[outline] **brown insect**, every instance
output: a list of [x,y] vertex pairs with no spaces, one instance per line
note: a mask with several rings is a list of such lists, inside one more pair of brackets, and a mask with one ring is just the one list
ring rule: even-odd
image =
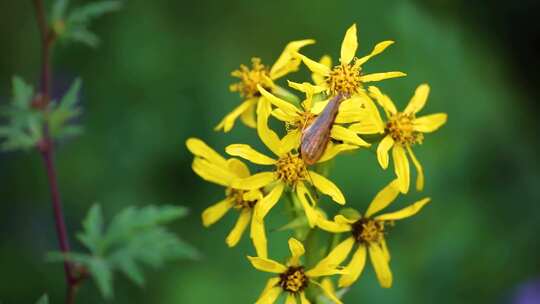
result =
[[314,120],[312,124],[303,130],[301,140],[300,154],[304,162],[308,165],[314,164],[321,158],[327,146],[330,139],[330,134],[332,126],[336,118],[341,102],[344,98],[343,94],[338,94],[331,99],[318,117]]

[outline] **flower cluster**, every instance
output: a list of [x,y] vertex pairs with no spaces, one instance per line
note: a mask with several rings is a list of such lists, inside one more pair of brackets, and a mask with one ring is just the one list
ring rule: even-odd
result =
[[[347,30],[342,43],[339,63],[333,67],[331,57],[325,54],[318,62],[300,53],[303,48],[316,42],[310,39],[290,42],[272,67],[268,68],[259,58],[253,58],[251,67],[243,65],[231,74],[241,81],[230,86],[230,91],[240,93],[243,102],[222,120],[215,129],[227,132],[232,129],[237,118],[249,127],[255,128],[258,136],[271,153],[262,153],[246,144],[231,144],[224,149],[231,158],[225,158],[199,139],[191,138],[185,143],[195,157],[192,166],[194,172],[204,179],[224,187],[224,199],[206,209],[201,216],[204,226],[212,225],[233,209],[239,213],[238,220],[226,240],[227,246],[234,247],[249,226],[256,257],[247,257],[255,269],[276,274],[268,282],[257,303],[273,303],[282,294],[286,294],[286,303],[310,303],[322,298],[341,304],[330,276],[338,275],[337,287],[348,287],[358,280],[364,268],[368,253],[381,287],[389,288],[392,284],[392,273],[389,266],[390,254],[384,237],[396,221],[412,216],[422,209],[431,199],[425,198],[397,211],[381,214],[400,194],[408,194],[410,186],[410,160],[416,169],[416,190],[421,191],[425,184],[423,168],[413,152],[412,147],[422,144],[425,134],[436,130],[446,122],[447,115],[443,113],[418,116],[428,99],[429,87],[426,83],[419,86],[403,111],[398,111],[391,98],[369,83],[407,75],[398,71],[365,73],[363,67],[368,60],[384,51],[394,41],[385,41],[377,44],[369,54],[361,57],[356,56],[358,45],[355,24]],[[318,202],[320,195],[325,195],[340,206],[346,205],[346,197],[337,185],[329,179],[320,164],[332,161],[341,154],[368,149],[376,144],[377,161],[384,170],[388,168],[390,150],[396,178],[377,194],[364,214],[345,207],[330,220]],[[264,219],[279,202],[298,211],[290,219],[292,229],[319,229],[334,235],[332,245],[313,242],[306,248],[295,238],[288,239],[291,257],[284,265],[269,258]],[[298,70],[302,62],[312,73],[312,81],[300,83],[288,81],[287,85],[303,97],[298,97],[274,81]],[[312,267],[306,267],[300,257],[326,251],[325,256]],[[252,175],[247,165],[240,158],[260,167]],[[281,123],[282,129],[271,128],[271,119]],[[381,117],[380,110],[385,111],[385,118]]]

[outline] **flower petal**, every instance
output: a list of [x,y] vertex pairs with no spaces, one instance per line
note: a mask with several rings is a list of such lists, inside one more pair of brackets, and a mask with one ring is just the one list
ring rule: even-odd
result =
[[383,52],[386,48],[394,43],[394,41],[384,41],[379,43],[373,48],[373,49],[369,55],[364,56],[356,61],[355,65],[361,66],[362,65],[370,59],[375,56]]
[[257,257],[267,258],[267,240],[265,230],[264,222],[257,220],[255,216],[252,216],[250,231],[250,236],[257,253]]
[[360,76],[360,80],[363,82],[370,82],[379,81],[392,78],[403,77],[407,75],[405,73],[397,71],[391,71],[393,72],[374,73]]
[[272,165],[277,162],[273,159],[255,150],[250,146],[246,144],[232,144],[226,147],[226,151],[229,155],[241,157],[245,159],[250,161],[255,164],[266,165]]
[[407,106],[403,112],[406,114],[415,114],[421,110],[424,106],[426,103],[427,99],[429,95],[430,88],[429,85],[425,84],[421,84],[421,85],[417,87],[413,96],[409,102]]
[[416,202],[411,205],[400,210],[394,212],[381,215],[375,217],[376,220],[385,221],[399,220],[405,218],[412,216],[419,212],[426,204],[430,202],[431,198],[425,198],[421,200]]
[[389,161],[388,152],[393,146],[394,145],[394,141],[390,135],[386,135],[383,139],[379,144],[377,148],[377,158],[380,165],[385,170],[388,166]]
[[389,262],[382,250],[378,244],[371,243],[368,247],[369,247],[370,258],[380,285],[384,288],[390,288],[392,285],[392,281],[393,279],[391,271],[389,267]]
[[[315,84],[319,86],[326,86],[326,83],[325,76],[322,75],[317,73],[312,73],[312,79]],[[328,55],[323,55],[319,61],[319,63],[328,67],[329,68],[333,67],[332,66],[332,60],[330,56]]]
[[296,54],[301,48],[307,45],[314,44],[316,40],[310,39],[303,40],[293,41],[287,44],[282,53],[273,65],[270,70],[270,78],[277,79],[291,72],[297,71],[300,64],[300,60]]
[[310,302],[306,297],[305,292],[301,292],[300,295],[301,304],[310,304]]
[[[299,182],[296,186],[296,193],[299,200],[303,208],[310,227],[315,227],[318,217],[318,215],[313,206],[312,207],[314,201],[310,193],[305,186],[303,182]],[[306,199],[306,195],[310,200]]]
[[273,110],[272,109],[271,115],[275,117],[277,119],[283,122],[287,122],[294,123],[297,121],[298,121],[299,117],[291,115],[286,114],[284,111],[278,108],[277,108]]
[[345,204],[345,199],[342,193],[338,187],[332,182],[325,177],[311,170],[307,172],[310,176],[311,180],[316,188],[324,194],[329,195],[337,203],[342,205]]
[[377,194],[370,204],[365,214],[365,217],[371,217],[372,215],[385,208],[389,205],[396,199],[399,194],[399,183],[397,179],[396,179],[391,182]]
[[226,243],[229,247],[233,247],[237,245],[237,244],[241,238],[249,223],[252,215],[252,211],[249,209],[246,209],[242,210],[238,219],[234,227],[229,234],[226,239]]
[[351,251],[353,247],[356,242],[354,237],[350,236],[335,247],[332,250],[328,255],[328,256],[323,259],[318,263],[325,263],[334,267],[339,266],[347,257]]
[[394,164],[394,170],[396,175],[399,182],[399,188],[402,193],[407,193],[409,189],[410,181],[410,173],[409,162],[404,149],[401,145],[398,144],[393,146],[392,153]]
[[349,264],[345,268],[346,274],[342,275],[339,280],[338,287],[347,287],[352,285],[356,281],[357,281],[363,270],[365,265],[366,257],[366,247],[364,244],[360,244],[358,248],[354,254]]
[[287,153],[294,149],[298,149],[300,145],[301,135],[301,131],[298,129],[294,129],[288,133],[283,137],[281,141],[282,143],[281,152],[283,153]]
[[280,156],[280,140],[277,134],[272,130],[268,126],[268,120],[271,110],[271,106],[269,101],[265,98],[261,98],[258,104],[257,113],[257,132],[262,142],[276,155]]
[[282,273],[286,271],[287,267],[284,265],[280,263],[270,259],[259,257],[254,257],[248,256],[249,261],[250,261],[254,268],[264,272],[275,273]]
[[227,187],[236,178],[234,174],[229,171],[226,167],[222,167],[208,161],[204,159],[199,158],[195,158],[192,164],[192,168],[195,173],[205,180],[211,182]]
[[410,146],[407,146],[407,151],[416,169],[417,173],[416,187],[417,191],[422,191],[424,187],[424,172],[422,167],[420,163],[417,159]]
[[229,199],[225,199],[205,209],[202,214],[202,221],[204,226],[207,227],[215,223],[223,217],[233,205],[233,201]]
[[420,132],[428,133],[432,132],[436,130],[446,123],[447,119],[447,113],[438,113],[436,114],[432,114],[417,118],[413,122],[413,130]]
[[273,304],[280,294],[282,290],[282,288],[278,285],[281,278],[277,277],[273,277],[275,278],[270,278],[267,282],[267,283],[256,304]]
[[339,223],[335,221],[331,221],[321,216],[319,216],[316,221],[316,226],[325,231],[335,233],[339,233],[351,231],[351,226],[347,223]]
[[346,65],[350,63],[355,56],[358,45],[357,33],[356,24],[353,24],[346,32],[344,39],[341,46],[340,60],[341,64]]
[[289,293],[286,298],[285,304],[295,304],[297,303],[295,297],[295,295],[290,293]]
[[386,112],[392,114],[396,114],[397,110],[395,105],[389,97],[381,92],[378,88],[374,86],[370,86],[368,89],[371,96],[384,108]]
[[333,302],[335,304],[343,304],[343,302],[338,298],[333,289],[334,288],[328,288],[330,287],[326,284],[324,284],[324,285],[312,280],[312,281],[309,282],[316,284],[315,285],[319,286],[327,298]]
[[289,265],[298,266],[300,262],[300,258],[305,254],[305,249],[301,242],[296,239],[291,237],[288,241],[289,248],[291,253],[291,256],[289,260]]
[[298,116],[298,114],[299,110],[292,104],[288,102],[273,95],[262,87],[263,86],[258,85],[259,92],[272,104],[282,110],[287,114],[293,116]]
[[252,190],[261,188],[275,181],[275,176],[274,172],[261,172],[248,177],[243,179],[237,179],[233,180],[232,185],[231,183],[232,188],[246,190]]
[[256,104],[254,103],[241,114],[240,118],[243,123],[247,126],[251,128],[256,128],[256,121],[255,114]]
[[357,148],[359,147],[355,145],[345,144],[335,144],[331,142],[329,142],[323,154],[319,160],[318,159],[317,163],[321,163],[329,160],[333,158],[342,152],[359,149]]
[[222,121],[213,129],[217,131],[222,130],[225,132],[229,132],[232,129],[237,118],[250,108],[252,105],[256,103],[257,99],[248,99],[243,102],[238,106],[231,112],[225,116],[222,120]]
[[384,255],[387,260],[390,261],[391,257],[389,252],[385,238],[383,238],[385,237],[381,238],[380,245]]
[[342,141],[346,143],[354,144],[359,146],[366,147],[368,147],[372,145],[368,143],[362,139],[354,132],[342,126],[338,125],[333,125],[333,126],[331,130],[331,137],[334,139]]
[[[325,109],[328,104],[330,100],[328,98],[327,100],[315,102],[312,107],[311,109],[311,113],[318,115]],[[339,116],[339,111],[338,114]]]
[[186,145],[189,151],[196,156],[200,157],[221,166],[226,167],[226,161],[223,157],[201,140],[197,138],[190,138],[186,140]]
[[227,160],[227,166],[233,174],[234,173],[237,177],[242,178],[249,177],[250,173],[249,169],[246,164],[239,160],[239,159],[232,158]]
[[260,205],[258,209],[256,209],[256,213],[255,215],[259,221],[262,221],[267,214],[271,209],[279,200],[283,192],[284,188],[284,184],[282,183],[278,183],[263,199],[258,202],[259,206]]
[[324,77],[325,76],[326,76],[330,73],[331,69],[325,65],[317,62],[301,54],[298,54],[298,55],[307,67],[313,72]]

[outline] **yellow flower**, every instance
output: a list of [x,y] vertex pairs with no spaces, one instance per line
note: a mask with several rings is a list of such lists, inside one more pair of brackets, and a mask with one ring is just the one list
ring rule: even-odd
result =
[[369,251],[370,258],[380,285],[385,288],[391,287],[393,278],[389,265],[390,259],[390,255],[385,241],[386,227],[393,225],[394,221],[409,217],[420,211],[422,207],[430,201],[430,198],[425,198],[412,204],[398,211],[375,216],[373,215],[382,210],[391,204],[399,194],[398,181],[394,180],[387,186],[377,194],[369,206],[364,216],[359,215],[354,218],[347,218],[342,215],[335,216],[333,221],[326,220],[321,214],[318,219],[317,224],[321,229],[335,233],[351,232],[351,235],[335,247],[324,260],[320,262],[321,264],[338,265],[342,263],[349,255],[355,245],[358,246],[349,263],[344,269],[346,273],[341,276],[339,282],[339,287],[346,287],[352,285],[359,277],[364,269],[367,251]]
[[403,193],[407,193],[409,189],[410,179],[410,173],[408,155],[416,168],[417,174],[416,186],[417,190],[422,191],[424,184],[424,176],[423,169],[420,163],[417,159],[411,147],[415,144],[421,144],[423,140],[423,133],[429,133],[435,131],[447,121],[447,114],[440,113],[423,116],[417,118],[416,115],[426,104],[429,93],[429,86],[426,84],[421,84],[416,90],[404,111],[398,112],[392,100],[386,95],[382,94],[378,88],[374,87],[369,87],[369,92],[376,100],[386,112],[387,119],[384,123],[376,110],[373,113],[372,117],[379,117],[372,121],[372,125],[368,123],[353,125],[349,128],[360,134],[381,133],[385,135],[379,144],[377,150],[377,154],[378,162],[384,170],[388,167],[389,159],[388,153],[391,148],[394,165],[395,173],[399,181],[400,191]]
[[330,57],[325,56],[321,59],[321,63],[312,60],[307,57],[300,54],[299,55],[306,66],[314,73],[313,77],[316,83],[327,88],[327,92],[333,95],[343,94],[352,96],[363,91],[363,83],[378,81],[391,78],[406,76],[406,74],[397,71],[362,75],[362,65],[371,58],[381,53],[394,42],[392,41],[384,41],[377,44],[369,55],[364,56],[360,58],[355,57],[356,51],[358,47],[356,24],[353,24],[347,31],[341,46],[340,64],[331,68],[331,62]]
[[[278,109],[272,111],[272,115],[286,124],[287,130],[287,140],[293,141],[295,147],[299,147],[300,143],[301,137],[305,129],[309,127],[323,110],[327,104],[328,100],[320,102],[315,106],[313,102],[313,96],[318,93],[322,92],[324,88],[306,83],[301,84],[289,81],[290,86],[305,93],[306,98],[298,107],[288,102],[273,95],[259,85],[259,89],[263,97],[264,97]],[[368,147],[371,145],[362,139],[354,132],[339,124],[349,123],[361,120],[365,116],[362,104],[359,98],[344,100],[340,105],[339,111],[332,128],[330,135],[332,139],[359,146]]]
[[305,40],[293,41],[287,45],[282,53],[275,63],[269,68],[261,62],[260,58],[251,58],[252,64],[251,68],[241,64],[240,69],[232,71],[231,75],[240,79],[238,83],[232,84],[229,89],[233,92],[238,92],[243,100],[241,104],[228,114],[223,119],[216,127],[215,130],[222,130],[226,132],[230,131],[233,127],[235,122],[238,117],[248,126],[254,128],[256,125],[255,112],[256,106],[260,96],[257,86],[260,85],[268,90],[278,92],[284,90],[272,82],[292,72],[297,71],[301,61],[296,54],[303,47],[315,43],[314,40],[309,39]]
[[[262,141],[278,158],[271,158],[255,150],[247,144],[233,144],[226,147],[226,152],[231,155],[244,158],[255,164],[273,166],[272,170],[258,173],[246,178],[240,178],[231,183],[234,188],[245,190],[250,190],[268,187],[270,192],[258,203],[259,207],[256,216],[262,220],[268,212],[279,200],[285,188],[289,187],[295,191],[304,209],[309,223],[313,228],[317,216],[313,207],[314,201],[305,183],[310,183],[322,193],[328,195],[339,204],[345,204],[345,199],[342,193],[336,185],[322,175],[308,169],[306,165],[298,153],[292,150],[297,146],[287,135],[281,141],[277,134],[268,127],[267,122],[271,109],[267,99],[263,98],[259,101],[258,110],[257,130]],[[334,145],[326,151],[320,161],[328,160],[340,152],[346,150],[355,149],[356,146],[344,144]]]
[[236,246],[251,221],[250,235],[258,256],[267,257],[267,242],[265,234],[264,222],[256,220],[253,215],[258,208],[263,195],[260,189],[253,188],[248,191],[232,187],[233,180],[240,178],[250,178],[250,173],[248,167],[241,161],[235,158],[225,159],[201,140],[196,138],[189,138],[186,142],[186,146],[195,156],[192,166],[194,172],[204,179],[208,181],[225,187],[225,198],[219,202],[207,208],[202,214],[202,221],[204,226],[207,227],[219,221],[231,208],[239,212],[239,217],[234,227],[227,237],[226,242],[229,247]]
[[328,281],[324,280],[322,284],[316,281],[317,278],[344,273],[335,267],[331,267],[326,263],[320,263],[311,269],[306,270],[300,259],[305,253],[305,249],[301,242],[291,237],[288,242],[291,254],[291,257],[285,265],[270,259],[258,257],[248,257],[253,267],[261,271],[277,274],[277,276],[269,279],[256,304],[273,304],[284,291],[287,295],[285,303],[290,304],[297,303],[306,304],[310,303],[307,298],[305,291],[310,285],[314,285],[318,287],[323,291],[324,295],[334,303],[342,303],[335,294]]

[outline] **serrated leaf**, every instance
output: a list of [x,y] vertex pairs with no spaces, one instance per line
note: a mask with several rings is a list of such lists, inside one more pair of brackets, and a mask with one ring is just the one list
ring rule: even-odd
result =
[[103,236],[103,224],[104,226],[103,216],[101,208],[99,204],[94,204],[91,208],[83,222],[84,232],[77,235],[78,239],[92,252],[99,255],[101,252],[101,244]]
[[51,20],[54,22],[62,20],[64,18],[69,1],[67,0],[55,0],[52,7],[51,12]]
[[39,298],[36,303],[37,304],[49,304],[49,300],[48,295],[45,294]]
[[66,33],[65,37],[67,39],[85,44],[90,47],[95,48],[99,47],[100,40],[98,36],[85,28],[70,28],[68,33]]
[[100,291],[104,298],[108,299],[112,298],[113,294],[113,276],[112,271],[106,261],[102,259],[98,258],[93,258],[87,266],[90,273],[94,279]]
[[82,80],[80,78],[76,78],[73,82],[68,90],[64,95],[60,101],[59,106],[62,108],[66,108],[70,109],[75,107],[78,100],[79,92],[81,88],[82,84]]
[[90,21],[107,13],[113,12],[121,9],[122,5],[121,1],[101,1],[97,2],[93,2],[77,8],[72,11],[67,18],[68,22],[75,23],[86,23]]
[[122,259],[118,261],[119,269],[133,282],[137,285],[139,286],[143,286],[145,282],[144,276],[142,272],[135,262],[131,259]]
[[34,95],[33,87],[25,82],[23,79],[15,75],[12,80],[12,86],[13,90],[12,92],[13,96],[12,105],[17,108],[22,109],[27,109],[29,108]]

